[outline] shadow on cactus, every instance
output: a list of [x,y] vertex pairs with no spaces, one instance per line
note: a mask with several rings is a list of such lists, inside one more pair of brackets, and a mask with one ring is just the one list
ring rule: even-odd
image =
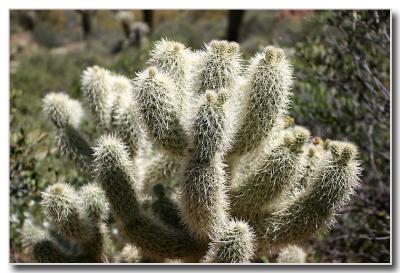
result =
[[[293,122],[286,114],[292,93],[292,70],[283,50],[269,46],[245,64],[238,44],[225,41],[212,41],[201,50],[194,51],[177,42],[162,40],[155,44],[148,63],[150,67],[136,74],[133,80],[96,66],[88,68],[82,73],[82,91],[92,119],[102,135],[97,141],[83,134],[79,128],[82,119],[86,118],[81,103],[62,93],[48,93],[43,101],[44,114],[55,125],[57,145],[62,154],[76,162],[77,168],[88,175],[88,184],[80,188],[58,182],[43,193],[42,205],[49,223],[47,229],[28,222],[25,228],[25,242],[38,262],[64,263],[69,262],[177,262],[246,263],[259,261],[261,257],[278,255],[278,262],[305,262],[305,254],[301,248],[304,241],[319,232],[323,232],[333,224],[335,216],[347,202],[359,183],[360,168],[357,159],[357,148],[351,143],[317,139],[311,140],[309,131]],[[126,243],[125,247],[119,251],[111,246],[106,220],[112,215]]]

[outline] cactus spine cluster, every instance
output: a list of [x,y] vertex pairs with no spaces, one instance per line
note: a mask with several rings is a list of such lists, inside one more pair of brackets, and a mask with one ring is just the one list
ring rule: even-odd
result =
[[[59,183],[49,187],[43,194],[43,205],[50,227],[45,229],[31,223],[25,227],[27,245],[38,262],[178,262],[245,263],[255,261],[257,257],[279,253],[278,262],[305,262],[305,254],[298,246],[314,234],[330,227],[341,207],[346,204],[359,182],[360,168],[357,159],[357,149],[353,144],[336,141],[310,139],[310,132],[285,117],[291,95],[292,69],[282,49],[268,46],[255,56],[246,67],[237,43],[222,41],[212,41],[199,51],[193,51],[180,43],[162,39],[155,44],[148,62],[149,67],[137,73],[132,80],[96,66],[88,68],[82,74],[82,94],[102,136],[96,141],[80,132],[79,125],[84,116],[82,104],[63,93],[50,93],[43,100],[44,113],[55,126],[57,143],[61,153],[85,171],[93,181],[78,189],[66,183]],[[110,223],[110,214],[127,245],[112,247],[106,225]]]

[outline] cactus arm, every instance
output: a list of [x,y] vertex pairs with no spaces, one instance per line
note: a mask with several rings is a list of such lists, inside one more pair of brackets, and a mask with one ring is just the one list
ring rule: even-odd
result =
[[286,110],[290,94],[290,88],[292,81],[292,70],[284,55],[283,50],[272,47],[266,47],[263,53],[257,54],[252,60],[247,73],[247,81],[244,87],[246,105],[243,120],[239,121],[240,125],[235,136],[235,141],[227,155],[227,158],[237,157],[254,149],[260,144],[262,140],[269,136]]
[[87,256],[80,253],[76,254],[69,253],[63,249],[61,247],[49,234],[49,232],[42,229],[37,226],[33,225],[30,221],[25,222],[23,227],[22,232],[24,236],[23,240],[23,244],[32,255],[35,261],[42,263],[76,263],[90,261]]
[[190,79],[192,56],[192,52],[182,44],[178,42],[163,39],[160,41],[156,42],[153,49],[150,54],[150,58],[147,63],[151,66],[153,66],[169,76],[174,82],[177,88],[176,92],[180,102],[179,101],[180,106],[186,98],[187,93],[188,83]]
[[[100,210],[105,210],[106,202],[99,191],[94,191],[91,185],[84,186],[79,195],[69,184],[57,183],[46,190],[43,194],[43,199],[41,203],[45,210],[47,218],[56,231],[66,239],[68,239],[80,246],[82,253],[84,253],[89,261],[94,262],[101,262],[103,257],[103,235],[101,230],[99,221],[103,212]],[[91,193],[95,197],[88,198]],[[97,201],[97,209],[95,209],[96,205],[93,204]]]
[[93,66],[86,69],[83,73],[81,78],[82,84],[82,92],[86,99],[89,105],[91,111],[94,117],[97,122],[99,128],[106,130],[109,130],[111,127],[111,114],[114,102],[116,98],[116,94],[112,91],[113,83],[112,76],[111,72],[103,68],[97,66]]
[[[238,187],[231,190],[230,195],[232,202],[232,208],[234,215],[245,217],[256,218],[270,208],[277,199],[283,194],[298,183],[304,171],[305,159],[303,150],[303,146],[308,139],[309,135],[309,131],[301,127],[297,127],[292,130],[286,132],[280,144],[276,147],[266,152],[266,155],[261,157],[256,170],[251,172]],[[256,211],[252,204],[257,204],[258,208]]]
[[52,240],[43,240],[34,244],[32,248],[32,252],[34,257],[37,262],[42,263],[74,263],[91,262],[90,258],[84,255],[77,255],[67,254],[61,251]]
[[204,247],[201,243],[195,240],[184,231],[170,229],[146,215],[141,209],[138,199],[138,192],[135,188],[135,179],[132,173],[132,163],[129,159],[126,152],[125,147],[121,141],[111,136],[107,136],[101,138],[95,150],[96,177],[106,194],[115,217],[121,222],[123,229],[131,242],[142,249],[144,256],[158,259],[171,258],[186,258],[201,257],[201,251],[205,252]]
[[92,155],[92,150],[86,136],[81,133],[78,128],[83,115],[83,110],[81,104],[77,101],[70,98],[65,93],[48,93],[43,100],[43,111],[47,117],[56,126],[56,135],[55,133],[56,142],[61,153],[69,159],[75,162],[78,168],[88,171],[91,169]]
[[174,155],[183,156],[187,145],[186,135],[180,121],[178,105],[176,103],[174,93],[175,85],[164,73],[159,72],[156,68],[152,67],[142,72],[137,74],[134,85],[135,96],[138,103],[139,111],[149,133],[155,143],[160,145],[164,150],[169,152]]
[[67,125],[66,127],[61,129],[57,130],[56,135],[56,141],[61,153],[72,161],[74,161],[77,167],[86,171],[91,171],[91,164],[93,160],[92,155],[93,151],[87,139],[81,132],[76,129],[72,127]]
[[82,209],[82,218],[89,222],[89,227],[92,238],[88,240],[84,240],[81,244],[84,252],[93,257],[92,260],[100,261],[104,259],[107,259],[110,254],[107,248],[108,230],[104,223],[107,219],[109,215],[109,205],[106,199],[104,191],[95,183],[90,183],[81,187],[78,193],[79,201],[79,205]]
[[267,216],[264,220],[263,235],[265,242],[271,245],[280,246],[290,243],[300,242],[318,232],[327,228],[331,225],[336,212],[348,201],[350,196],[359,183],[360,168],[358,163],[354,158],[357,152],[355,148],[352,144],[337,142],[333,142],[330,147],[330,152],[322,160],[321,164],[311,178],[310,184],[306,190],[287,203],[283,208],[276,210]]
[[114,109],[112,115],[112,125],[115,132],[117,136],[118,136],[128,145],[131,158],[135,158],[141,148],[142,143],[145,139],[145,133],[139,121],[139,114],[136,105],[131,98],[131,94],[127,94],[126,96],[119,96],[115,102]]
[[225,96],[218,95],[213,91],[208,91],[203,96],[203,101],[194,119],[191,134],[193,137],[192,157],[187,164],[184,174],[184,182],[182,186],[181,202],[182,206],[182,214],[190,232],[202,240],[207,240],[220,230],[225,224],[227,220],[227,210],[228,206],[225,185],[225,178],[221,156],[221,152],[224,146],[223,139],[225,118],[223,105],[225,101]]

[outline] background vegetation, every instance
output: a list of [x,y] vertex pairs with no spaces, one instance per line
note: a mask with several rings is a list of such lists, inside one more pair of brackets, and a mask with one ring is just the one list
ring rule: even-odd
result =
[[[336,138],[351,141],[359,145],[364,168],[362,185],[358,192],[330,232],[305,244],[309,262],[390,262],[390,11],[245,11],[241,12],[217,11],[71,11],[56,10],[52,11],[11,11],[10,16],[10,106],[10,262],[28,262],[32,259],[22,250],[20,229],[27,218],[42,219],[39,205],[41,192],[48,185],[58,181],[68,181],[79,185],[87,180],[59,155],[55,148],[52,132],[41,113],[41,98],[50,91],[64,91],[75,98],[80,98],[80,72],[88,66],[97,64],[119,72],[130,77],[143,67],[152,41],[165,37],[183,42],[196,49],[211,40],[229,38],[240,42],[245,57],[249,57],[265,45],[274,44],[284,48],[291,57],[295,70],[296,81],[294,102],[291,114],[297,123],[308,127],[314,135],[326,138]],[[87,126],[88,131],[94,129]]]

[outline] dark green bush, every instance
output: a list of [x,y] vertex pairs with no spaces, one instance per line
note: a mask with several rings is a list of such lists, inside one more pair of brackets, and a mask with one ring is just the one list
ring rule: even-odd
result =
[[[320,261],[327,261],[325,257],[335,255],[337,260],[341,262],[390,262],[390,232],[389,228],[390,188],[390,11],[380,11],[341,11],[317,13],[314,26],[305,40],[296,46],[295,51],[296,92],[292,112],[297,122],[312,129],[313,134],[325,138],[337,138],[359,143],[364,170],[362,186],[359,192],[359,196],[347,210],[345,215],[327,237],[328,244],[338,252],[332,253],[325,240],[317,249],[326,255]],[[348,235],[338,237],[339,233]]]

